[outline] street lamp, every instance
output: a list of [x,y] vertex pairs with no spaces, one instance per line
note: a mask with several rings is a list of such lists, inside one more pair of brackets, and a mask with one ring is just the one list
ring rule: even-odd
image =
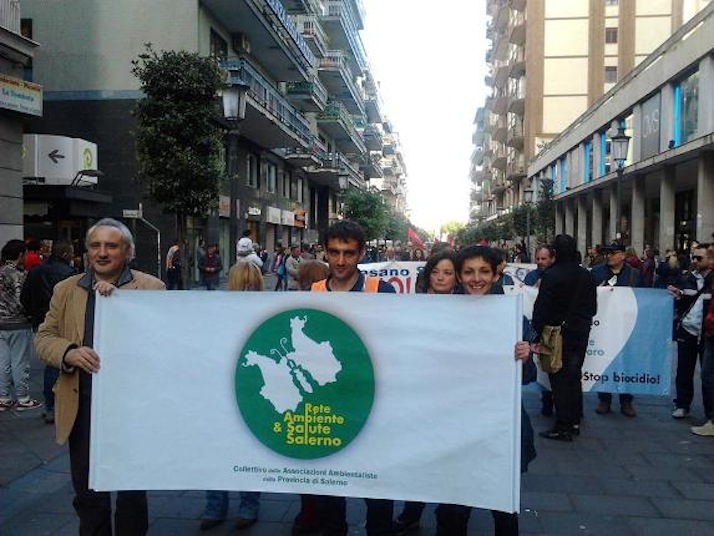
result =
[[611,136],[611,154],[617,165],[617,194],[616,217],[616,239],[622,239],[621,226],[621,214],[622,192],[622,181],[624,173],[624,163],[627,158],[629,142],[631,138],[625,134],[624,128],[621,124],[618,128],[616,135]]
[[235,263],[237,259],[237,242],[240,231],[241,221],[237,206],[238,194],[238,150],[240,134],[240,124],[245,118],[246,111],[247,91],[251,87],[240,78],[241,72],[239,68],[228,68],[228,78],[231,85],[221,92],[223,107],[223,115],[228,127],[228,174],[230,182],[230,188],[229,239],[231,251],[230,255],[231,263]]
[[530,261],[531,257],[531,247],[530,243],[531,229],[531,204],[533,201],[533,197],[534,191],[530,188],[526,188],[524,191],[524,203],[526,206],[526,243],[528,258]]

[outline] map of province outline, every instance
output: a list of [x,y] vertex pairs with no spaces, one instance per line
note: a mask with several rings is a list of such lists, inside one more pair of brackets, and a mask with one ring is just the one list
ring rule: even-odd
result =
[[313,393],[313,388],[310,379],[318,386],[322,387],[337,380],[337,374],[343,369],[340,362],[335,356],[330,341],[319,342],[313,341],[304,332],[308,317],[296,317],[290,318],[292,352],[288,352],[282,344],[288,341],[283,337],[280,342],[285,355],[276,349],[271,350],[270,354],[277,354],[277,359],[262,355],[252,350],[246,352],[244,366],[258,366],[263,379],[263,386],[260,391],[260,395],[271,404],[277,413],[282,414],[287,411],[296,411],[299,405],[304,399],[304,393]]

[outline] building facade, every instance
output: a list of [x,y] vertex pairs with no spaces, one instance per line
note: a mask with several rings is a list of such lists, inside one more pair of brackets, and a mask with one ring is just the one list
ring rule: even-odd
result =
[[494,218],[525,200],[525,190],[531,186],[525,179],[528,164],[540,151],[674,32],[710,2],[706,0],[548,0],[538,1],[516,0],[488,0],[487,5],[488,22],[487,37],[492,43],[485,57],[490,69],[485,82],[490,92],[484,107],[478,110],[475,122],[471,174],[472,185],[472,221]]
[[26,70],[30,66],[38,44],[23,36],[21,24],[20,5],[18,0],[0,0],[0,247],[11,239],[20,239],[24,238],[23,218],[22,142],[25,124],[29,118],[42,114],[42,87],[26,79]]
[[[131,75],[131,64],[150,42],[155,50],[184,50],[219,57],[235,81],[248,85],[245,119],[240,123],[237,153],[228,155],[236,169],[235,184],[222,184],[218,213],[191,221],[194,247],[202,240],[218,243],[226,259],[230,259],[235,245],[230,244],[231,214],[237,214],[237,227],[270,251],[279,244],[317,241],[321,233],[340,216],[340,193],[349,187],[366,188],[371,178],[381,178],[383,116],[360,36],[365,14],[361,0],[155,0],[149,3],[136,0],[72,0],[73,11],[83,17],[68,17],[67,3],[49,3],[39,0],[26,0],[24,16],[31,20],[35,38],[48,43],[34,64],[35,76],[46,86],[44,119],[33,124],[33,133],[75,136],[97,143],[103,176],[99,185],[112,194],[111,215],[121,216],[124,209],[134,209],[143,202],[143,216],[161,230],[167,245],[175,235],[175,221],[142,196],[140,186],[134,183],[138,168],[134,152],[132,105],[141,95],[137,80]],[[139,237],[139,255],[154,257],[156,235],[140,222],[132,222]]]
[[[619,228],[623,240],[640,252],[646,243],[664,249],[686,250],[693,239],[710,242],[714,228],[714,95],[711,90],[714,85],[714,3],[702,10],[645,59],[538,154],[528,166],[528,176],[536,186],[543,179],[553,180],[556,197],[556,231],[575,235],[581,252],[588,246],[612,240]],[[627,156],[620,173],[612,158],[612,138],[620,128],[631,138]]]

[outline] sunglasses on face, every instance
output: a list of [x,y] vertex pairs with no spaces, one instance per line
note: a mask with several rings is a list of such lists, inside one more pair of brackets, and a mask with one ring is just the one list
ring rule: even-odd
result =
[[692,255],[691,258],[692,260],[701,261],[705,258],[704,257],[699,255]]

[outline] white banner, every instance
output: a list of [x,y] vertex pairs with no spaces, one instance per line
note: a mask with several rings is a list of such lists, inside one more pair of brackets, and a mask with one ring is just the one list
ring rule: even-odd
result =
[[399,294],[412,294],[416,293],[416,283],[419,272],[425,267],[425,261],[389,261],[385,262],[360,264],[357,268],[365,275],[374,277],[378,277],[391,284]]
[[520,297],[423,296],[350,293],[152,292],[119,292],[96,301],[95,345],[103,364],[94,379],[92,397],[90,487],[99,490],[146,489],[218,489],[321,494],[455,503],[505,511],[518,511],[520,499],[520,370],[513,358],[514,342],[521,337],[522,309]]

